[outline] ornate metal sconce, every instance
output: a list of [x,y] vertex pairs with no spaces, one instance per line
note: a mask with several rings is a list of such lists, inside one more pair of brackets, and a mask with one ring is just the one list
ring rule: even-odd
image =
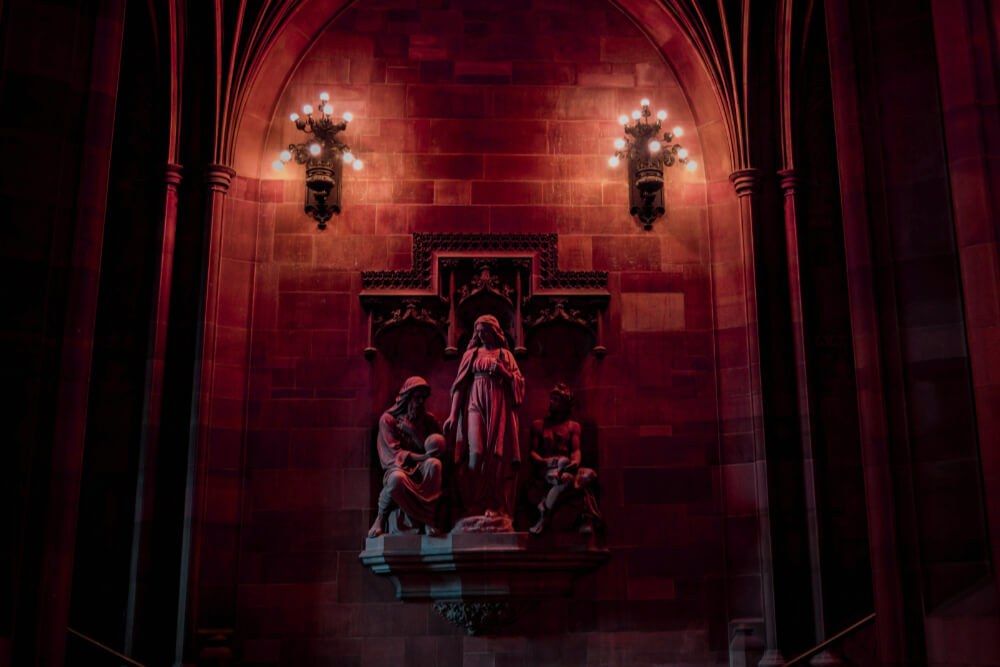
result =
[[328,92],[321,92],[315,116],[313,107],[307,104],[302,107],[303,117],[296,113],[290,115],[291,120],[300,131],[312,136],[299,144],[289,144],[272,166],[276,170],[284,169],[286,163],[293,158],[298,163],[306,166],[306,196],[305,211],[317,221],[319,229],[325,229],[327,221],[335,214],[340,214],[340,206],[343,166],[350,163],[355,170],[362,170],[363,162],[352,154],[348,145],[339,141],[336,135],[345,130],[352,117],[351,112],[344,112],[341,120],[335,120],[331,117],[333,110]]
[[609,165],[616,168],[622,160],[628,160],[630,214],[637,215],[646,230],[650,230],[654,221],[665,212],[664,197],[664,167],[671,167],[677,164],[684,164],[688,170],[694,170],[697,164],[688,158],[688,151],[672,141],[683,134],[682,128],[678,126],[660,136],[661,124],[667,117],[667,112],[663,110],[657,112],[656,119],[651,121],[652,114],[649,108],[649,99],[643,99],[640,104],[642,108],[632,111],[631,118],[623,113],[618,120],[624,127],[625,137],[615,140],[616,153],[609,160]]

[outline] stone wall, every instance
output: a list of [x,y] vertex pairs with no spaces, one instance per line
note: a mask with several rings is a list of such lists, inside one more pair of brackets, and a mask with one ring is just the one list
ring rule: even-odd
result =
[[[719,409],[730,417],[728,443],[748,461],[745,418],[716,401],[720,381],[731,405],[745,403],[739,243],[711,238],[708,225],[731,237],[736,210],[728,177],[707,186],[704,170],[668,172],[668,213],[648,233],[628,214],[625,174],[606,163],[622,127],[614,120],[646,97],[686,131],[682,142],[701,163],[700,127],[672,71],[630,20],[609,4],[591,1],[577,4],[453,2],[432,8],[361,3],[334,20],[292,73],[271,120],[261,164],[269,166],[282,146],[299,138],[287,115],[327,90],[336,113],[354,113],[346,139],[366,168],[346,173],[342,213],[322,232],[304,212],[301,166],[256,179],[238,172],[228,197],[221,247],[219,331],[213,436],[217,465],[209,454],[210,493],[206,545],[215,537],[227,554],[238,539],[239,559],[217,558],[217,583],[204,590],[202,610],[235,606],[244,659],[253,664],[300,664],[334,658],[340,664],[540,664],[560,659],[575,664],[725,661],[727,603],[759,616],[754,557],[729,563],[736,596],[727,602]],[[364,570],[357,561],[382,476],[372,453],[374,424],[408,374],[422,374],[435,388],[428,407],[443,418],[456,365],[431,349],[366,361],[361,354],[367,334],[359,297],[361,270],[409,268],[412,232],[558,232],[561,269],[608,271],[611,294],[604,360],[536,346],[521,364],[529,394],[521,413],[522,448],[530,420],[543,415],[552,382],[565,380],[578,390],[577,418],[584,426],[584,457],[600,474],[612,559],[602,570],[580,582],[575,600],[547,603],[522,619],[507,638],[467,639],[424,604],[396,603],[390,586]],[[737,457],[725,468],[738,492],[729,510],[750,554],[756,551],[752,467]],[[724,294],[733,331],[716,334],[713,291]],[[246,397],[244,457],[239,460],[240,404]],[[247,470],[242,497],[235,485],[241,465]],[[717,376],[716,342],[728,373]]]

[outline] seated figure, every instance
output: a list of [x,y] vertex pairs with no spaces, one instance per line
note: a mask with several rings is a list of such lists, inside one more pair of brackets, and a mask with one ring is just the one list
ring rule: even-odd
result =
[[443,490],[443,471],[442,460],[446,453],[445,441],[435,418],[425,410],[424,404],[431,391],[429,384],[421,377],[411,377],[405,381],[393,406],[382,415],[379,422],[377,449],[384,472],[383,487],[378,500],[378,514],[368,533],[369,538],[385,534],[418,533],[422,528],[427,535],[439,535],[443,529],[440,507]]
[[549,414],[543,419],[534,420],[531,429],[531,459],[535,465],[534,478],[530,485],[535,489],[535,498],[541,493],[542,497],[538,503],[539,519],[529,530],[534,534],[540,534],[549,527],[554,512],[561,506],[569,504],[579,504],[578,520],[580,533],[593,533],[594,519],[599,519],[601,515],[593,490],[596,485],[597,474],[593,469],[581,467],[580,436],[581,431],[579,423],[570,419],[574,398],[572,391],[564,383],[559,383],[550,391]]

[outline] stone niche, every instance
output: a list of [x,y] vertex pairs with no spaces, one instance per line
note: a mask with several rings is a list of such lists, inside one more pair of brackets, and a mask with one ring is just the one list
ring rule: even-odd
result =
[[[436,611],[471,634],[496,632],[539,599],[572,595],[574,579],[601,566],[611,555],[604,545],[596,471],[584,467],[580,450],[581,426],[571,419],[573,391],[561,383],[550,390],[548,415],[531,423],[530,459],[519,463],[531,472],[521,489],[514,488],[517,477],[497,476],[492,466],[506,466],[513,450],[520,458],[519,429],[511,423],[501,440],[491,441],[497,415],[517,415],[525,384],[516,360],[533,353],[548,354],[548,344],[603,356],[603,321],[609,298],[606,272],[571,272],[558,269],[556,234],[414,234],[411,270],[363,272],[361,302],[368,316],[369,340],[366,357],[381,353],[394,360],[414,351],[420,340],[445,359],[461,356],[451,417],[444,425],[444,437],[436,432],[439,425],[422,410],[423,400],[411,401],[431,388],[423,378],[410,377],[380,421],[377,448],[384,474],[377,516],[359,558],[373,573],[392,579],[400,601],[433,601]],[[534,514],[529,532],[514,529],[524,512]],[[562,355],[559,362],[579,363],[581,355]],[[470,451],[482,452],[478,470]]]

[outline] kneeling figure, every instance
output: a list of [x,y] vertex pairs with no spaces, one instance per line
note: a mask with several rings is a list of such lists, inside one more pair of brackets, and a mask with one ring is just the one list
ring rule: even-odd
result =
[[378,514],[368,533],[369,538],[385,534],[402,534],[419,532],[421,527],[428,536],[441,534],[442,524],[439,512],[443,488],[443,460],[446,450],[445,441],[435,418],[425,410],[424,404],[431,391],[429,384],[421,377],[411,377],[405,381],[393,406],[382,415],[379,421],[377,449],[384,472],[383,487],[378,500]]

